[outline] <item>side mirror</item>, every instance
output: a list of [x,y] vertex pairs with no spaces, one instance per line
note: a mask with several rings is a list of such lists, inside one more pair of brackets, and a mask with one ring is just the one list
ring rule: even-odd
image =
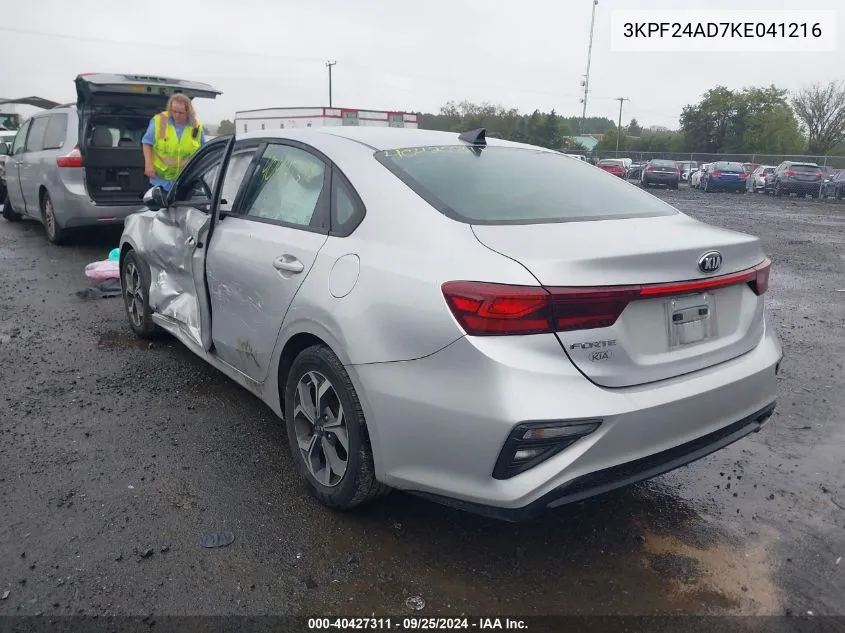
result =
[[157,211],[167,206],[166,195],[160,186],[154,186],[145,193],[143,199],[145,206],[150,210]]
[[11,154],[11,150],[10,145],[4,142],[0,142],[0,155],[8,156]]

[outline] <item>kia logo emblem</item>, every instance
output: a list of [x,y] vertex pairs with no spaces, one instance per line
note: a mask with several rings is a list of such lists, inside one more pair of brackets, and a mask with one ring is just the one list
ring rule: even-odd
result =
[[709,251],[701,256],[698,261],[698,266],[702,273],[709,273],[716,272],[722,266],[722,256],[720,252],[716,251]]

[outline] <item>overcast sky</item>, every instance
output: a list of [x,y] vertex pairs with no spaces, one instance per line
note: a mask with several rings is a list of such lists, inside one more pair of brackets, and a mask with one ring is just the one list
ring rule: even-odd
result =
[[[579,83],[585,71],[592,0],[415,0],[193,0],[128,2],[124,0],[0,0],[4,10],[0,30],[5,55],[0,70],[0,97],[40,96],[58,101],[76,100],[72,79],[80,72],[122,72],[161,75],[211,82],[224,93],[215,102],[197,101],[199,116],[210,124],[233,117],[235,110],[277,106],[327,106],[327,60],[334,60],[334,106],[435,112],[448,100],[488,101],[528,112],[538,109],[568,115],[581,114]],[[681,108],[718,83],[733,88],[771,83],[794,90],[809,82],[841,79],[845,73],[845,8],[838,15],[837,53],[619,53],[610,51],[609,16],[613,9],[779,9],[837,9],[843,0],[815,0],[811,3],[792,0],[600,0],[597,12],[587,116],[618,117],[618,97],[627,97],[622,122],[636,116],[641,124],[677,127]]]

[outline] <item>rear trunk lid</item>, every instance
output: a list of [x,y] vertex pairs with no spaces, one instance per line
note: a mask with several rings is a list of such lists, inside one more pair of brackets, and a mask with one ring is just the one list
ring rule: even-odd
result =
[[192,98],[216,98],[221,92],[208,84],[171,78],[140,75],[88,73],[79,75],[75,80],[79,118],[79,147],[85,170],[85,183],[89,195],[96,204],[114,206],[138,204],[142,194],[149,186],[149,180],[145,177],[141,140],[150,118],[164,109],[170,96],[178,91]]
[[819,167],[811,165],[792,165],[788,170],[794,172],[788,176],[796,181],[807,182],[818,182],[822,179]]
[[[550,224],[504,225],[472,225],[478,240],[487,247],[521,263],[554,295],[561,286],[575,291],[600,290],[610,287],[669,284],[659,291],[647,288],[620,303],[621,313],[610,326],[557,332],[557,337],[572,362],[591,381],[605,387],[634,386],[690,373],[731,359],[752,350],[764,334],[763,299],[737,274],[764,263],[765,257],[757,238],[703,224],[681,214],[675,216]],[[698,282],[713,282],[721,277],[732,283],[714,288],[695,287]]]

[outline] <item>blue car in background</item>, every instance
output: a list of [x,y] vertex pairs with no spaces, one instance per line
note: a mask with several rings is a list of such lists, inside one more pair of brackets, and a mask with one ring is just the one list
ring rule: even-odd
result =
[[746,193],[746,180],[748,176],[742,163],[736,162],[718,161],[713,163],[710,167],[701,177],[700,188],[706,192],[710,192],[719,190],[724,191],[734,191],[738,193]]

